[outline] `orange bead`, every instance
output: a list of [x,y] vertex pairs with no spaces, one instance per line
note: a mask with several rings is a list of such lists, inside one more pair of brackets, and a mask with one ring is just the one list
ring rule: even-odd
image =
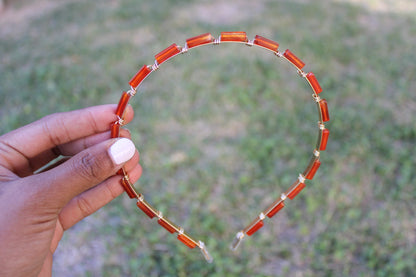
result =
[[214,38],[210,33],[206,33],[198,36],[193,37],[186,40],[186,43],[188,48],[192,48],[198,46],[214,42]]
[[130,198],[137,198],[137,194],[136,193],[129,182],[124,178],[122,178],[120,182],[124,189],[126,193],[127,193]]
[[253,43],[260,46],[271,50],[275,52],[277,52],[279,45],[280,44],[276,42],[258,35],[256,35]]
[[156,216],[156,213],[150,207],[148,203],[147,204],[144,200],[141,200],[137,201],[137,203],[138,208],[140,208],[148,217],[152,219],[152,218]]
[[300,70],[301,69],[305,66],[305,63],[291,52],[288,48],[283,54],[284,56],[288,60]]
[[322,117],[322,121],[325,122],[329,121],[330,119],[329,115],[328,106],[326,99],[322,99],[319,101],[319,105]]
[[187,236],[183,234],[180,234],[177,236],[178,240],[179,240],[187,246],[192,249],[196,247],[196,243],[193,241]]
[[311,166],[309,167],[308,168],[307,173],[305,177],[307,179],[312,180],[315,175],[321,164],[322,163],[318,160],[320,159],[315,159],[315,160]]
[[254,234],[256,232],[261,228],[265,225],[264,224],[262,220],[259,221],[246,232],[247,235],[250,236]]
[[119,136],[120,126],[118,122],[114,123],[111,126],[111,138],[118,138]]
[[283,200],[282,202],[281,202],[272,209],[267,215],[270,219],[271,218],[281,210],[285,205]]
[[221,42],[246,42],[248,41],[246,32],[221,32]]
[[161,64],[172,57],[180,53],[181,52],[181,48],[174,43],[175,44],[173,44],[159,53],[155,55],[155,58],[157,62],[159,65]]
[[123,115],[126,107],[131,97],[130,93],[124,92],[123,93],[120,99],[115,113],[120,118],[122,118]]
[[163,227],[169,232],[171,233],[175,233],[176,231],[176,229],[172,226],[173,224],[168,221],[168,220],[164,218],[160,218],[158,221],[159,224]]
[[323,129],[321,134],[321,138],[320,147],[319,146],[320,151],[322,151],[326,150],[326,148],[330,132],[328,129]]
[[152,71],[152,69],[148,67],[150,66],[144,65],[129,82],[130,86],[134,88],[135,88],[149,75]]
[[306,77],[315,93],[316,94],[318,94],[322,92],[322,89],[314,74],[311,72],[309,72],[306,76]]
[[299,192],[305,188],[305,184],[303,183],[299,183],[296,187],[296,188],[291,191],[291,193],[286,196],[292,200],[299,194]]

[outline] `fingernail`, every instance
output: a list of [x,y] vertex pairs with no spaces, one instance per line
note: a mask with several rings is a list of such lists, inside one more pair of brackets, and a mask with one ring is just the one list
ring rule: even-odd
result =
[[109,149],[109,153],[114,163],[118,165],[123,163],[129,160],[133,157],[134,154],[136,149],[135,146],[132,141],[126,138],[121,138],[116,141]]

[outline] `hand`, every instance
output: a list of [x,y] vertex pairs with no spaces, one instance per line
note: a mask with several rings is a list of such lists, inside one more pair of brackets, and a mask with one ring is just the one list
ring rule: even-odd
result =
[[[0,276],[51,276],[53,255],[64,231],[105,205],[123,192],[120,182],[121,176],[114,175],[124,165],[132,182],[137,181],[142,173],[139,163],[139,155],[132,142],[128,139],[130,135],[127,130],[121,130],[122,139],[110,139],[109,127],[111,123],[116,121],[115,105],[103,105],[81,110],[50,115],[40,120],[6,134],[0,137]],[[37,174],[33,173],[59,155],[72,156],[69,160],[47,171]],[[125,118],[126,122],[132,121],[133,111],[130,105],[126,110]]]

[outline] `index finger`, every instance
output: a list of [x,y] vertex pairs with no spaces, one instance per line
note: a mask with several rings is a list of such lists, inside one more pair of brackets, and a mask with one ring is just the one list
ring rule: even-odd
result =
[[[11,148],[28,159],[32,158],[41,153],[60,145],[88,136],[109,130],[111,124],[118,120],[115,112],[118,105],[101,105],[73,111],[53,114],[45,117],[28,125],[15,130],[2,136],[2,140]],[[133,116],[133,111],[131,106],[127,106],[125,114],[125,121],[128,122],[132,120]]]

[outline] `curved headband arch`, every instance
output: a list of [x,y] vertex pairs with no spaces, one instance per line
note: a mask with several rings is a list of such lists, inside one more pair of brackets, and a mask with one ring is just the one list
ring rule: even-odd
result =
[[[129,80],[130,89],[122,93],[116,112],[118,120],[111,125],[111,138],[117,138],[120,134],[120,127],[124,125],[123,119],[125,110],[130,100],[136,93],[138,88],[149,75],[159,69],[162,64],[176,56],[186,53],[193,48],[208,45],[217,45],[223,43],[237,43],[249,46],[259,47],[271,52],[277,57],[282,59],[293,65],[301,78],[305,79],[312,89],[312,98],[316,103],[318,110],[319,119],[318,124],[318,136],[315,149],[313,149],[311,160],[305,170],[301,173],[290,187],[277,199],[264,210],[245,228],[238,232],[231,246],[232,251],[236,249],[245,236],[250,236],[264,226],[264,221],[267,217],[271,218],[279,212],[285,205],[285,200],[288,198],[292,200],[306,187],[305,181],[313,179],[321,164],[320,159],[321,151],[325,151],[328,141],[329,131],[324,124],[330,120],[328,109],[328,105],[326,99],[321,99],[319,95],[323,90],[313,72],[306,73],[303,70],[305,63],[287,48],[283,53],[278,51],[279,43],[258,35],[257,34],[253,40],[249,40],[245,32],[222,32],[218,39],[213,37],[211,33],[207,33],[187,39],[184,48],[174,43],[154,56],[155,57],[154,63],[150,65],[143,65],[135,75]],[[117,173],[122,176],[121,183],[128,196],[137,200],[137,205],[150,219],[157,218],[158,223],[170,233],[177,234],[177,238],[183,243],[190,248],[194,248],[199,247],[208,262],[212,262],[212,258],[203,242],[195,240],[180,227],[170,221],[159,211],[147,202],[142,194],[137,192],[130,180],[128,174],[124,168]]]

